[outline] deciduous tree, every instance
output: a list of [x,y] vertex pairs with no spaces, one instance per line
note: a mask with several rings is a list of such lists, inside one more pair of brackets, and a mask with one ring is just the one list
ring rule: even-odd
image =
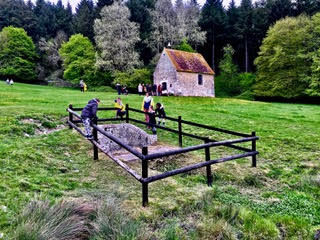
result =
[[35,71],[35,62],[37,55],[36,56],[35,46],[31,38],[27,34],[24,29],[11,27],[4,27],[0,33],[0,75],[3,77],[8,77],[13,78],[16,80],[30,82],[36,79]]
[[140,65],[139,56],[134,47],[136,43],[140,40],[139,35],[139,28],[137,23],[130,21],[130,10],[123,4],[116,1],[113,5],[104,7],[101,11],[101,19],[96,19],[94,26],[96,44],[99,51],[97,55],[96,67],[105,71],[126,71],[134,68]]

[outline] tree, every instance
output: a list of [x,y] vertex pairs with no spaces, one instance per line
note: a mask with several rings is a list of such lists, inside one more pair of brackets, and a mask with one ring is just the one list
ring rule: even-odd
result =
[[34,13],[36,17],[37,21],[37,34],[36,38],[39,39],[41,38],[39,37],[43,37],[47,39],[54,37],[56,34],[56,25],[55,8],[52,4],[43,0],[37,0],[34,9]]
[[253,25],[252,17],[253,9],[251,0],[242,0],[240,6],[239,10],[240,16],[238,26],[239,32],[244,45],[244,50],[245,68],[245,72],[249,72],[249,46],[251,42],[252,37]]
[[27,34],[24,29],[11,27],[4,27],[0,33],[0,75],[3,77],[7,77],[14,78],[15,80],[31,82],[31,81],[35,80],[35,65],[36,55],[35,46],[31,38]]
[[277,21],[276,24],[269,29],[260,49],[259,56],[256,58],[255,63],[257,67],[257,81],[254,92],[256,96],[269,97],[298,98],[305,95],[305,91],[309,85],[308,76],[311,76],[310,68],[312,61],[310,54],[313,50],[314,44],[313,33],[313,27],[309,17],[305,16],[300,16],[296,18],[288,17],[284,19]]
[[0,3],[0,30],[7,26],[12,26],[22,28],[26,29],[25,30],[28,34],[30,36],[35,40],[36,39],[37,31],[36,27],[37,23],[36,18],[33,12],[33,4],[29,1],[26,5],[23,0],[1,0]]
[[153,31],[148,39],[148,43],[152,50],[158,54],[169,44],[174,45],[178,44],[181,40],[178,35],[175,27],[177,23],[177,18],[171,0],[158,0],[155,5],[155,9],[151,12],[152,20],[152,27]]
[[188,44],[186,39],[183,39],[181,43],[177,46],[176,45],[175,49],[188,52],[195,52],[195,50]]
[[125,71],[130,70],[140,65],[139,56],[134,47],[136,43],[140,40],[139,35],[139,29],[137,23],[132,22],[129,20],[130,16],[130,11],[125,5],[115,1],[113,5],[104,7],[101,11],[101,19],[96,19],[94,24],[95,38],[98,50],[96,66],[100,69],[107,71]]
[[64,78],[74,84],[78,84],[81,79],[91,84],[95,84],[94,80],[96,70],[94,66],[95,62],[95,51],[93,45],[87,37],[85,37],[81,34],[77,34],[70,37],[69,42],[63,43],[59,51],[59,52],[63,60],[64,74]]
[[58,1],[55,7],[56,26],[57,31],[62,31],[68,35],[66,36],[71,36],[73,32],[73,28],[72,21],[73,17],[72,13],[72,9],[70,4],[68,1],[67,9],[65,9],[62,3],[62,0],[58,0]]
[[75,33],[80,33],[85,36],[89,38],[92,42],[94,39],[94,34],[93,27],[95,14],[94,11],[94,5],[92,0],[81,0],[76,9],[76,12],[74,18],[74,29]]
[[109,6],[113,4],[114,0],[98,0],[96,4],[96,8],[95,10],[96,14],[96,18],[98,18],[101,16],[99,15],[101,10],[104,6]]
[[225,32],[226,16],[222,4],[222,0],[207,0],[202,9],[201,15],[199,23],[201,27],[201,29],[207,32],[207,40],[204,49],[210,49],[210,50],[209,56],[206,50],[204,55],[208,57],[206,58],[211,58],[211,65],[214,71],[216,68],[216,61],[217,53],[216,49],[219,42],[223,42]]
[[147,39],[149,39],[151,35],[152,31],[152,21],[151,12],[154,8],[155,2],[155,0],[129,0],[126,4],[128,8],[129,8],[131,13],[130,20],[131,21],[138,23],[140,26],[140,41],[136,44],[136,48],[137,50],[140,54],[140,59],[143,60],[144,64],[149,64],[150,61],[154,55],[152,49],[148,44]]

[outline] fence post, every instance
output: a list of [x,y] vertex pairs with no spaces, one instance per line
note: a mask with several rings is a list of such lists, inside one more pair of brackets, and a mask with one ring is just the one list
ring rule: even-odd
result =
[[[73,123],[73,114],[69,112],[69,121]],[[69,104],[69,109],[71,109],[72,111],[73,107],[72,104]],[[73,126],[69,125],[69,129],[72,129],[72,127]]]
[[[98,149],[96,145],[94,144],[93,144],[94,160],[98,160]],[[93,137],[94,141],[98,142],[98,134],[97,130],[93,127]],[[97,118],[94,118],[93,120],[93,124],[97,125]]]
[[129,123],[129,104],[126,104],[126,123]]
[[181,116],[178,116],[178,124],[179,138],[179,147],[182,147],[182,125],[181,118],[182,120]]
[[[212,186],[213,178],[211,170],[211,165],[207,165],[209,166],[206,166],[207,178],[207,182],[208,186]],[[211,148],[207,147],[205,149],[205,159],[206,161],[210,161],[210,149]],[[208,137],[205,141],[205,143],[210,143],[209,139]]]
[[[256,167],[256,155],[253,155],[252,158],[252,167]],[[252,140],[252,151],[256,151],[256,140]],[[251,135],[253,136],[251,137],[255,137],[256,136],[256,132],[254,130]]]
[[[142,203],[143,207],[146,207],[148,204],[148,183],[142,183]],[[142,178],[147,178],[148,176],[148,160],[143,159],[142,162]],[[143,147],[142,149],[142,153],[144,156],[148,155],[148,147]]]

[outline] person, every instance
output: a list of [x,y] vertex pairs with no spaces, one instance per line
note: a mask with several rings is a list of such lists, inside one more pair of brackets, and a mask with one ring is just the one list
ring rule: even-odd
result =
[[116,112],[116,118],[121,117],[119,118],[123,119],[123,117],[126,113],[125,107],[122,102],[119,96],[115,101],[114,107],[117,109]]
[[152,93],[152,88],[151,84],[147,84],[147,85],[146,89],[147,87],[147,91],[149,94],[150,96]]
[[9,86],[10,83],[9,79],[7,78],[6,82]]
[[86,92],[87,90],[87,85],[84,81],[83,83],[83,91]]
[[121,95],[121,86],[118,82],[116,85],[116,90],[117,88],[118,95]]
[[81,79],[79,83],[81,92],[84,92],[84,81],[82,80]]
[[147,89],[146,84],[143,84],[143,95],[145,95],[147,91]]
[[92,139],[93,139],[91,128],[91,121],[95,119],[97,119],[97,115],[96,115],[98,107],[99,102],[100,104],[100,99],[96,98],[92,99],[88,102],[88,103],[83,109],[81,115],[82,120],[85,128],[86,134],[86,138],[91,140]]
[[158,118],[157,121],[159,126],[160,125],[161,125],[162,122],[163,126],[165,126],[165,120],[166,114],[164,108],[164,106],[160,103],[159,102],[156,104],[156,108],[155,112]]
[[12,78],[10,81],[10,82],[11,87],[14,83]]
[[156,96],[157,92],[157,86],[158,85],[154,84],[152,86],[152,95],[155,96]]
[[156,114],[154,110],[152,104],[149,109],[149,124],[153,124],[152,126],[148,126],[152,128],[152,133],[155,134],[156,134],[156,126],[155,128],[156,122]]
[[152,96],[149,96],[149,94],[147,91],[146,94],[143,100],[142,105],[142,111],[146,112],[145,113],[145,120],[148,124],[149,120],[149,116],[148,111],[149,113],[150,106],[154,106],[154,104]]
[[157,93],[157,95],[160,96],[162,95],[162,87],[160,83],[158,86]]
[[143,91],[143,87],[141,83],[139,83],[138,88],[138,92],[141,97]]
[[128,91],[126,87],[127,86],[123,86],[122,91],[123,96],[124,95],[128,95]]

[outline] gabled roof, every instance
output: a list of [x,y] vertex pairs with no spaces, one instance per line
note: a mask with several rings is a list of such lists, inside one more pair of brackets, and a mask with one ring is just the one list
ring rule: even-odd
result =
[[214,72],[201,54],[197,53],[193,53],[177,50],[169,49],[165,48],[164,50],[165,52],[169,57],[171,61],[175,67],[177,71],[184,72],[198,73],[209,74],[214,75]]

